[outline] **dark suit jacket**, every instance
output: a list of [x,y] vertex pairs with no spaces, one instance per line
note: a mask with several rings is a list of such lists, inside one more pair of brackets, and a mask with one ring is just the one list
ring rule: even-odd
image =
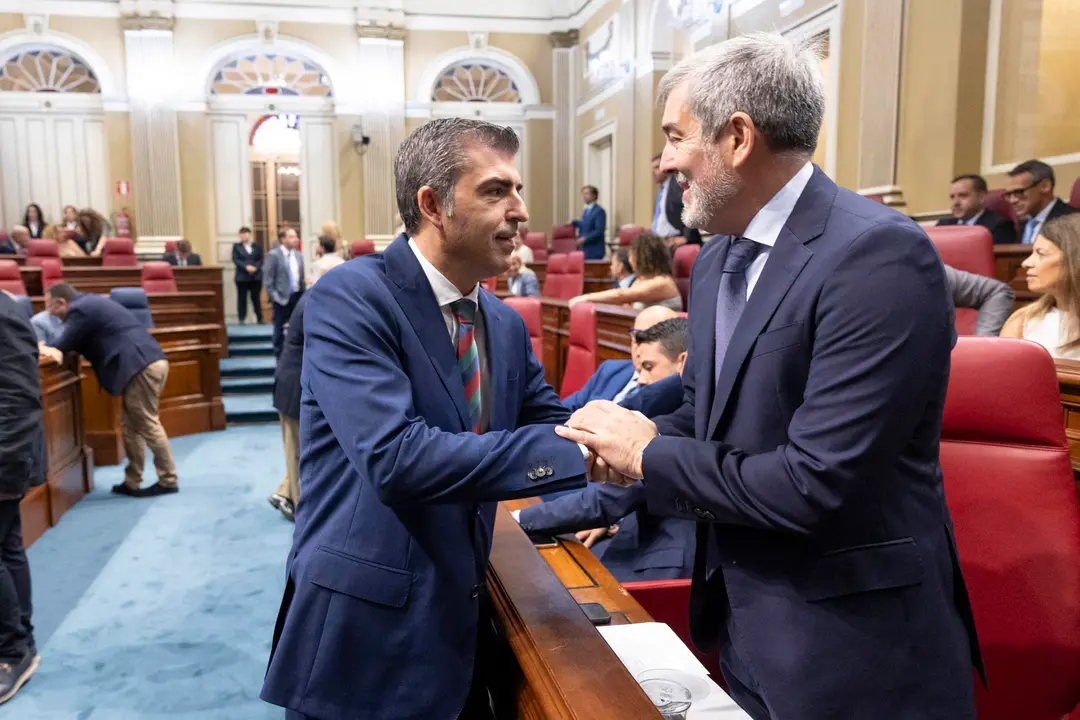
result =
[[[233,244],[232,253],[232,260],[235,266],[235,282],[257,282],[262,280],[262,267],[264,255],[262,247],[253,243],[250,255],[245,250],[242,243],[238,242]],[[249,265],[256,266],[256,271],[250,274],[245,267]]]
[[569,418],[532,353],[527,327],[518,313],[482,289],[479,296],[490,381],[489,431],[472,434],[457,356],[432,290],[406,239],[397,239],[382,253],[356,258],[322,277],[312,288],[304,317],[305,337],[301,410],[301,471],[305,490],[298,508],[286,590],[275,633],[275,642],[261,698],[324,720],[383,718],[457,720],[470,688],[479,624],[480,600],[492,539],[497,501],[585,486],[584,461],[578,446],[555,435],[553,426]]
[[[201,257],[195,253],[191,253],[187,258],[187,266],[201,266],[202,264]],[[164,258],[171,266],[179,266],[179,259],[177,255],[173,253],[165,253]]]
[[21,247],[13,240],[9,238],[8,240],[0,243],[0,255],[16,255],[21,253],[22,251]]
[[42,484],[45,480],[46,462],[37,340],[25,308],[0,290],[0,497],[13,498],[23,495],[33,486]]
[[620,404],[627,409],[639,411],[647,417],[652,418],[673,413],[682,405],[684,393],[681,376],[676,374],[669,377],[641,388],[635,393],[623,400]]
[[727,644],[724,656],[737,656],[777,718],[975,718],[971,667],[982,663],[944,495],[938,449],[954,331],[952,302],[941,262],[929,238],[914,222],[885,206],[838,187],[817,168],[782,230],[727,347],[718,379],[714,382],[715,319],[719,281],[730,238],[713,238],[694,264],[690,297],[691,342],[683,378],[685,401],[675,413],[655,420],[660,433],[643,452],[644,484],[650,513],[700,521],[690,612],[692,638],[701,649]]
[[304,328],[303,319],[308,295],[304,294],[298,301],[289,319],[289,325],[285,337],[282,353],[277,362],[273,395],[273,406],[281,413],[289,418],[299,419],[301,398],[301,374],[304,346]]
[[691,228],[686,228],[683,222],[682,217],[684,206],[682,199],[683,191],[679,185],[676,178],[673,174],[667,181],[667,193],[664,206],[665,217],[672,226],[676,228],[689,244],[702,245],[701,231]]
[[581,219],[573,221],[573,225],[577,228],[582,239],[586,259],[602,259],[606,251],[605,239],[606,227],[606,211],[599,204],[595,204],[584,212]]
[[591,401],[600,399],[611,400],[623,389],[633,376],[634,370],[632,360],[606,360],[599,365],[593,374],[582,388],[564,399],[563,404],[572,412],[578,409]]
[[62,333],[54,346],[63,352],[77,352],[91,363],[102,388],[115,397],[122,395],[130,380],[152,363],[166,358],[160,345],[129,310],[116,302],[93,294],[79,293],[69,306]]
[[[989,210],[984,210],[975,224],[985,227],[991,232],[994,244],[1015,244],[1018,240],[1016,226],[1012,220],[1001,216]],[[937,222],[937,226],[952,226],[962,224],[957,218],[944,218]]]
[[1059,198],[1056,198],[1056,202],[1047,216],[1047,222],[1060,217],[1078,212],[1078,210]]

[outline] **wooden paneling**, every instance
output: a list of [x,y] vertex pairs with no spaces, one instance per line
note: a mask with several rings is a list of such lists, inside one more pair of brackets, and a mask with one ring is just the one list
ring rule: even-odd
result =
[[[182,291],[175,293],[155,293],[147,295],[154,326],[158,328],[176,327],[200,324],[217,324],[218,311],[215,305],[216,299],[212,291]],[[45,309],[45,296],[34,296],[32,300],[34,312]]]
[[1080,474],[1080,362],[1070,360],[1058,359],[1054,361],[1056,366],[1064,418],[1066,436],[1075,473]]
[[[543,338],[545,378],[556,390],[560,387],[569,343],[569,307],[566,301],[549,298],[541,298],[543,309]],[[619,306],[597,305],[597,321],[598,355],[600,361],[611,359],[630,359],[630,330],[638,313],[635,309]]]
[[994,245],[995,278],[1010,285],[1016,294],[1016,307],[1023,307],[1036,299],[1037,295],[1028,290],[1024,269],[1020,266],[1031,253],[1031,245],[1014,244],[1010,245]]

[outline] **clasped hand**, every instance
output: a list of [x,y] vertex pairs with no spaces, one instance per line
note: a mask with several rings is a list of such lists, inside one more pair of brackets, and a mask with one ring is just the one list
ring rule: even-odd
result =
[[613,402],[600,400],[591,402],[574,413],[565,425],[556,427],[556,433],[565,438],[586,446],[590,452],[588,467],[590,479],[595,482],[603,482],[624,486],[643,478],[642,461],[644,449],[658,433],[655,424],[639,412],[628,410]]

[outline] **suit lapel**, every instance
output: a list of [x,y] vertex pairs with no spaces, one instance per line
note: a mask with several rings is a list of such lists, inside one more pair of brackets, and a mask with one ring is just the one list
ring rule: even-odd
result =
[[510,363],[506,333],[508,332],[504,321],[495,305],[499,301],[482,289],[479,294],[479,303],[484,325],[486,362],[490,383],[491,397],[484,401],[489,409],[489,429],[494,430],[510,429],[515,425],[508,416],[507,389]]
[[408,244],[408,240],[399,238],[388,247],[384,253],[387,275],[400,288],[395,297],[416,333],[423,343],[429,359],[436,370],[446,391],[454,403],[463,427],[468,428],[470,424],[468,408],[465,401],[465,391],[458,365],[455,349],[448,335],[444,317],[424,272]]

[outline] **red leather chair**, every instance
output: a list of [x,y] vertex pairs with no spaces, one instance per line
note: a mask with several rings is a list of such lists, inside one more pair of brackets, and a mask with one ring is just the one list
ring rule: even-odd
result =
[[484,279],[482,284],[484,289],[489,292],[493,293],[496,291],[498,282],[498,276],[494,276]]
[[646,232],[646,228],[639,226],[628,225],[620,228],[618,238],[619,246],[626,247],[630,246],[633,240],[636,236]]
[[175,254],[176,252],[178,241],[174,240],[166,240],[165,243],[165,254]]
[[62,261],[58,258],[42,258],[40,264],[43,290],[48,290],[51,286],[64,281]]
[[563,254],[552,254],[547,261],[547,267],[543,285],[541,292],[544,297],[567,299],[574,296],[564,296],[562,287],[564,283],[563,279],[566,275],[567,271],[567,256]]
[[350,254],[352,258],[360,257],[368,254],[372,254],[376,252],[374,241],[368,240],[357,240],[350,243]]
[[143,264],[141,272],[141,284],[144,291],[149,294],[154,293],[174,293],[178,291],[172,267],[166,261],[150,261]]
[[1070,195],[1069,204],[1075,209],[1080,210],[1080,178],[1077,178],[1073,184]]
[[534,262],[543,261],[548,261],[547,241],[546,234],[542,232],[528,232],[524,235],[523,244],[532,250]]
[[[963,271],[990,277],[994,277],[994,261],[992,235],[986,227],[958,225],[925,228],[927,233],[937,249],[943,263]],[[978,317],[978,311],[970,308],[957,308],[956,313],[956,330],[959,335],[974,335]]]
[[880,203],[884,204],[884,194],[870,194],[863,196],[867,199]]
[[954,524],[960,561],[966,579],[990,688],[975,683],[979,720],[1059,720],[1075,709],[1080,701],[1080,514],[1063,423],[1058,382],[1052,358],[1042,347],[1025,341],[996,338],[960,338],[953,352],[940,452],[947,501]]
[[41,267],[43,260],[50,259],[55,259],[59,262],[59,246],[55,241],[46,239],[32,239],[28,241],[27,250],[26,267]]
[[563,399],[582,388],[595,371],[598,363],[597,344],[597,323],[595,306],[588,302],[581,302],[571,307],[570,314],[569,344],[560,392]]
[[1004,198],[1004,189],[998,189],[988,191],[985,204],[985,208],[1011,220],[1018,227],[1018,222],[1012,207],[1010,203]]
[[533,352],[539,362],[543,363],[543,327],[542,304],[539,298],[531,297],[518,297],[512,296],[504,299],[506,304],[517,311],[525,321],[528,331]]
[[698,651],[694,646],[690,636],[689,623],[689,603],[691,580],[638,581],[622,583],[622,587],[643,607],[655,621],[667,624],[708,670],[713,680],[723,686],[725,685],[719,666],[719,653],[706,654]]
[[27,295],[27,291],[21,275],[20,267],[14,260],[6,259],[0,259],[0,290],[5,290],[15,295]]
[[562,290],[564,299],[569,299],[583,294],[584,272],[584,251],[574,251],[569,253],[567,257],[567,273],[563,280]]
[[101,266],[106,267],[133,267],[138,266],[138,260],[135,254],[133,241],[128,238],[108,238],[101,241],[105,243],[101,258]]
[[673,272],[675,281],[681,294],[684,307],[688,307],[688,296],[690,285],[690,279],[693,265],[701,249],[701,245],[683,245],[676,248],[673,257]]
[[551,252],[567,254],[578,249],[576,234],[576,228],[571,224],[553,226],[552,233]]
[[565,224],[557,225],[552,228],[552,239],[563,238],[576,238],[576,229],[572,223]]

